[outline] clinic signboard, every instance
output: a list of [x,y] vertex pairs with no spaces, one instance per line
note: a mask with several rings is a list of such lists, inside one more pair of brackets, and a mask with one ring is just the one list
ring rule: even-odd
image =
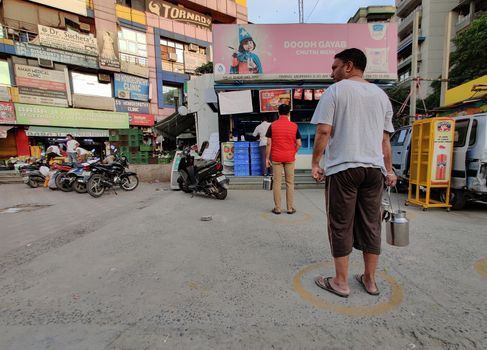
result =
[[65,108],[27,104],[15,103],[15,111],[17,119],[17,124],[26,125],[52,126],[69,127],[74,127],[106,129],[124,129],[129,127],[129,122],[128,113],[100,111],[87,109]]
[[15,43],[15,47],[16,55],[19,56],[44,59],[62,63],[84,67],[98,69],[98,61],[97,57],[84,55],[72,52],[64,51],[57,49],[44,47],[28,43]]
[[114,73],[114,82],[115,96],[120,99],[134,100],[141,101],[149,101],[149,80],[147,79],[120,73]]
[[87,35],[72,31],[67,31],[41,25],[38,25],[38,39],[41,46],[44,46],[86,55],[94,56],[98,56],[98,50],[97,39],[92,35]]
[[[236,81],[307,81],[312,80],[331,81],[331,67],[336,54],[348,48],[359,48],[367,55],[368,63],[364,78],[374,80],[397,80],[397,25],[393,23],[374,23],[362,24],[272,24],[254,25],[214,24],[213,31],[214,69],[215,81],[231,82]],[[256,45],[244,45],[239,49],[242,43],[248,43],[251,39]]]
[[135,101],[131,100],[127,100],[115,99],[115,110],[118,112],[124,112],[140,114],[149,114],[150,105],[149,102]]

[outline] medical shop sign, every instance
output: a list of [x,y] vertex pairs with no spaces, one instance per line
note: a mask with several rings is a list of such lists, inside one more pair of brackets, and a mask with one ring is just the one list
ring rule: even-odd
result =
[[147,79],[119,73],[114,73],[114,81],[115,97],[122,99],[142,101],[149,101],[149,80]]

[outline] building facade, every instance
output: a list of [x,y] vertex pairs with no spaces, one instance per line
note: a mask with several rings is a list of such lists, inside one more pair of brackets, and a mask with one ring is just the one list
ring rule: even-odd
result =
[[347,23],[359,23],[382,22],[396,22],[395,13],[396,10],[394,6],[369,6],[367,7],[362,7],[358,9],[354,16],[349,19]]
[[[148,127],[174,113],[176,105],[184,102],[184,83],[194,74],[196,68],[212,60],[212,25],[216,23],[247,23],[246,0],[187,0],[183,1],[143,0],[3,0],[0,4],[0,97],[3,112],[0,122],[4,130],[9,127],[9,134],[27,132],[27,136],[40,127],[46,135],[63,134],[58,128],[90,129],[93,134],[108,135],[108,129],[142,126]],[[13,155],[11,150],[0,154],[0,158]]]

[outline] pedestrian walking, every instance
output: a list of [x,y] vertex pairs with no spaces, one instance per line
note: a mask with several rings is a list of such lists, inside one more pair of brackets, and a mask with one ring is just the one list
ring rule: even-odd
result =
[[67,142],[66,142],[68,158],[68,162],[75,163],[76,163],[77,159],[77,154],[76,149],[79,145],[79,144],[74,138],[71,134],[67,134],[66,137]]
[[[348,279],[349,256],[353,247],[363,252],[364,272],[354,277],[370,295],[379,295],[375,274],[379,259],[381,243],[381,200],[385,182],[389,186],[395,186],[397,179],[392,169],[390,135],[393,131],[392,118],[393,113],[391,104],[386,94],[377,86],[364,80],[363,76],[367,61],[365,54],[359,49],[351,48],[337,54],[332,65],[332,77],[335,83],[329,87],[321,98],[310,122],[317,125],[312,160],[312,176],[317,181],[324,181],[326,175],[325,194],[329,241],[336,271],[335,277],[317,277],[314,282],[320,287],[341,297],[348,297],[350,291]],[[324,152],[324,170],[319,164]]]
[[273,122],[268,128],[266,135],[267,139],[266,156],[266,167],[271,167],[271,158],[272,160],[272,167],[274,182],[273,192],[274,202],[274,207],[271,211],[275,214],[281,214],[281,181],[282,173],[284,172],[286,187],[286,201],[288,214],[293,214],[297,211],[294,207],[294,180],[295,156],[301,146],[301,137],[297,124],[290,121],[290,106],[286,104],[282,104],[278,107],[279,119]]
[[262,175],[267,175],[269,167],[268,169],[266,162],[266,155],[267,139],[266,134],[268,129],[271,124],[268,120],[268,116],[264,114],[261,122],[255,129],[253,133],[253,137],[259,137],[259,145],[261,157],[261,163]]

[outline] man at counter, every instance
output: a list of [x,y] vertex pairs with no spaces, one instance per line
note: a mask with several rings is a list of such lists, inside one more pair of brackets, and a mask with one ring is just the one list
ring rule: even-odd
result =
[[262,117],[262,121],[255,129],[253,133],[253,137],[259,137],[259,145],[261,157],[261,169],[264,176],[268,173],[268,168],[266,164],[266,155],[267,139],[266,134],[268,129],[271,124],[268,120],[268,116],[264,114]]

